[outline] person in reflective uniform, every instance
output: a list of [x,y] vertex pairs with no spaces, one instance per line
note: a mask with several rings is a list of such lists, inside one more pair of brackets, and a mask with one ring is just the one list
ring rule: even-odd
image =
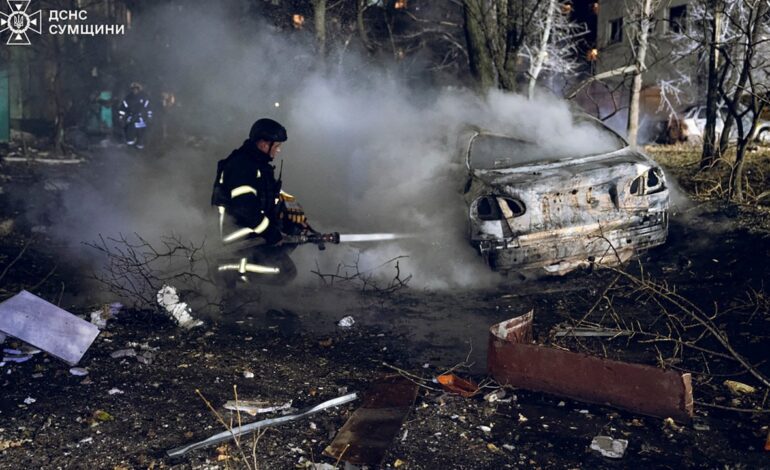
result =
[[149,98],[144,92],[141,84],[137,82],[133,82],[130,86],[130,92],[123,100],[118,111],[119,120],[124,126],[126,144],[130,146],[134,146],[138,149],[143,149],[145,145],[147,129],[153,118],[153,113]]
[[248,139],[225,159],[218,162],[217,172],[211,203],[218,208],[220,233],[229,257],[218,265],[218,270],[229,282],[234,278],[233,274],[245,281],[252,279],[260,282],[285,283],[296,277],[296,268],[289,255],[295,246],[282,244],[283,234],[296,234],[308,228],[304,213],[293,197],[282,191],[280,178],[275,177],[275,168],[272,163],[281,151],[282,143],[287,140],[286,129],[276,121],[269,119],[260,119],[252,125]]

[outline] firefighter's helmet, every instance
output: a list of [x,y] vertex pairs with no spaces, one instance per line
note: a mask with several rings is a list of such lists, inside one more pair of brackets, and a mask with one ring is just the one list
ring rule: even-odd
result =
[[135,89],[139,91],[142,91],[143,87],[141,83],[135,81],[130,84],[129,89],[133,90]]
[[257,142],[260,140],[264,140],[270,142],[285,142],[287,139],[287,133],[285,128],[279,123],[271,119],[264,118],[256,121],[250,129],[249,138],[252,142]]

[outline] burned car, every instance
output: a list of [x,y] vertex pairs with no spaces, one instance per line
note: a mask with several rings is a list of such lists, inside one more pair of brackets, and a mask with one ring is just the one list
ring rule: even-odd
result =
[[517,273],[527,277],[564,274],[577,268],[595,265],[615,265],[625,262],[641,251],[665,243],[668,231],[669,194],[663,170],[647,156],[631,149],[625,141],[598,121],[587,116],[576,116],[572,142],[582,138],[583,145],[557,145],[483,131],[477,128],[469,129],[461,136],[461,149],[468,172],[464,193],[470,221],[470,241],[491,268],[504,274]]

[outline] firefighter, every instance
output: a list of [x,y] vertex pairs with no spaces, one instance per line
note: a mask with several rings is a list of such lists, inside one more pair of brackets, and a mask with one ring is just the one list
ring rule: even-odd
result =
[[285,283],[296,277],[296,268],[289,255],[295,246],[281,244],[284,234],[296,235],[310,230],[304,212],[292,196],[282,191],[280,173],[276,179],[275,168],[272,163],[281,151],[281,146],[287,139],[286,129],[276,121],[269,119],[259,119],[252,125],[248,139],[225,159],[218,162],[216,178],[211,203],[218,208],[220,233],[228,255],[218,266],[219,272],[231,286],[235,275],[245,282],[254,277],[258,282]]
[[143,90],[143,86],[137,82],[132,82],[129,88],[129,94],[125,97],[120,106],[118,113],[120,121],[124,127],[126,144],[130,146],[134,146],[140,150],[144,148],[145,144],[147,128],[153,117],[153,113],[149,99]]

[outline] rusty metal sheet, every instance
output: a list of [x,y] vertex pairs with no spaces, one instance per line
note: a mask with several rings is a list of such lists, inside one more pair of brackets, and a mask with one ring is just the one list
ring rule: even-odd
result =
[[52,355],[72,365],[77,364],[90,346],[99,333],[99,329],[94,325],[26,291],[21,292],[0,304],[0,331],[23,341]]
[[487,365],[489,372],[499,383],[553,394],[591,403],[610,406],[642,414],[664,418],[669,417],[682,421],[689,421],[693,415],[693,398],[690,374],[664,370],[653,366],[629,363],[531,344],[533,311],[526,314],[492,326],[490,330]]
[[363,405],[355,411],[344,425],[338,432],[333,441],[323,452],[326,456],[356,465],[366,465],[375,466],[379,465],[413,405],[418,389],[414,383],[400,376],[389,376],[375,382],[364,396]]

